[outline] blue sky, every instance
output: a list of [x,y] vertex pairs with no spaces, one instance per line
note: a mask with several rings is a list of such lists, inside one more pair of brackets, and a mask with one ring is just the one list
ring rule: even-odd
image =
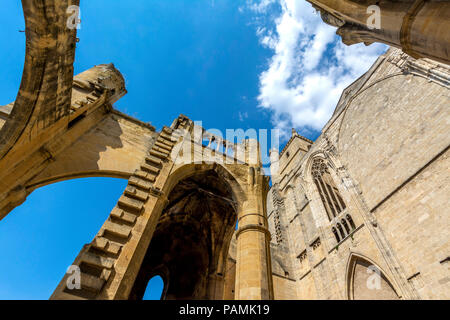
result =
[[[171,123],[181,112],[194,120],[202,120],[204,128],[216,128],[223,131],[227,128],[270,128],[269,117],[263,115],[255,108],[258,91],[258,76],[264,69],[271,52],[261,47],[254,29],[247,25],[251,21],[250,17],[238,11],[238,1],[201,1],[197,0],[171,1],[141,0],[125,1],[81,1],[82,25],[80,32],[75,72],[81,72],[95,64],[113,62],[126,78],[128,94],[115,105],[118,109],[142,120],[150,122],[158,128]],[[248,114],[245,122],[240,121],[239,114]]]
[[[332,112],[342,90],[366,70],[385,48],[380,45],[344,47],[334,33],[334,29],[322,23],[309,4],[302,0],[245,0],[240,1],[218,0],[138,0],[129,1],[81,0],[81,28],[76,52],[75,73],[81,72],[97,64],[113,62],[125,77],[128,94],[114,105],[117,109],[146,122],[151,122],[157,129],[170,124],[181,112],[194,120],[201,120],[205,129],[269,129],[276,127],[288,133],[293,126],[309,139],[315,139]],[[47,299],[51,294],[83,245],[90,242],[114,206],[126,184],[124,180],[104,178],[91,178],[64,182],[44,187],[31,194],[25,203],[10,213],[0,224],[0,299]],[[0,32],[0,106],[14,101],[20,84],[25,48],[24,23],[20,0],[3,0],[0,9],[3,21]],[[160,294],[160,284],[156,284],[156,295]]]

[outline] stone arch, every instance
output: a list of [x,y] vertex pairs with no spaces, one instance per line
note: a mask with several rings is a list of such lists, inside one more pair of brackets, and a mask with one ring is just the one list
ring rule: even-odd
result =
[[307,196],[311,197],[314,193],[314,189],[312,188],[313,180],[311,172],[313,163],[316,158],[326,159],[327,157],[324,151],[319,150],[314,152],[313,152],[307,159],[303,168],[303,173],[304,189],[307,195]]
[[27,193],[31,193],[37,189],[48,185],[65,181],[83,178],[94,178],[98,177],[115,178],[123,179],[127,180],[130,175],[126,173],[120,172],[110,171],[104,170],[106,171],[92,171],[80,172],[66,173],[68,174],[53,177],[31,184],[26,187]]
[[162,191],[166,199],[166,203],[159,216],[157,225],[132,289],[130,298],[140,298],[143,292],[143,286],[147,283],[148,275],[155,265],[161,265],[169,271],[165,273],[169,283],[166,293],[167,299],[221,299],[223,295],[224,282],[229,249],[237,219],[239,203],[245,198],[243,190],[240,184],[226,168],[218,164],[188,164],[176,168],[169,176]]
[[156,278],[160,278],[163,283],[163,287],[161,291],[161,295],[160,295],[158,300],[165,300],[166,295],[168,286],[166,282],[166,279],[164,278],[159,274],[153,274],[148,281],[146,290],[144,294],[144,298],[148,290],[150,290],[150,292],[154,290],[154,288],[149,287],[152,280]]
[[[73,65],[76,43],[76,29],[71,29],[66,26],[67,8],[71,5],[77,5],[79,0],[22,1],[22,5],[25,22],[26,50],[21,82],[17,96],[14,102],[2,109],[3,115],[0,124],[0,219],[24,201],[32,185],[44,185],[70,174],[81,176],[96,176],[95,169],[106,170],[93,164],[95,156],[89,155],[91,162],[82,169],[67,170],[69,159],[59,160],[68,151],[74,151],[72,145],[78,143],[80,137],[93,138],[90,129],[101,126],[102,120],[116,117],[133,122],[129,117],[112,110],[112,104],[126,93],[124,78],[112,64],[97,66],[74,78],[73,73]],[[90,152],[98,151],[97,160],[101,160],[102,152],[111,154],[106,146],[119,153],[121,138],[126,134],[121,132],[120,125],[116,125],[116,129],[108,127],[110,135],[101,140],[91,141]],[[56,172],[48,172],[49,167],[57,167],[62,163],[66,163],[66,167]],[[83,153],[84,149],[73,158],[87,160]],[[106,171],[128,171],[118,169],[111,165]],[[93,170],[93,174],[79,174],[87,170]],[[75,167],[79,163],[72,161]],[[127,167],[125,160],[122,167]]]
[[[52,4],[43,5],[38,1],[22,1],[26,31],[26,52],[22,78],[18,94],[10,115],[0,130],[0,158],[4,157],[12,148],[17,141],[26,131],[31,129],[29,125],[38,120],[37,114],[50,106],[55,108],[55,120],[69,113],[70,95],[66,95],[66,89],[71,88],[73,77],[73,62],[75,51],[75,37],[76,31],[63,27],[62,19],[50,19],[46,17],[62,16],[66,9],[73,1],[66,0],[58,2],[54,0]],[[57,89],[56,82],[61,86],[56,94],[47,88],[54,84]],[[49,37],[48,30],[56,31]],[[57,105],[56,100],[60,100]]]
[[[29,194],[39,188],[54,183],[72,179],[95,177],[107,177],[127,179],[140,167],[142,161],[155,138],[154,129],[136,120],[123,116],[118,113],[112,112],[104,117],[103,120],[65,149],[49,159],[42,164],[27,168],[26,177],[22,178],[19,174],[12,172],[4,181],[1,177],[0,190],[0,216],[0,220],[17,206],[24,202]],[[18,187],[13,190],[8,189],[11,183],[17,183]],[[9,170],[4,170],[3,173],[8,174]]]
[[107,115],[97,124],[62,152],[54,157],[47,166],[26,184],[26,189],[34,189],[52,183],[80,177],[111,177],[128,179],[140,166],[142,161],[153,142],[157,133],[152,128],[141,122],[114,112]]
[[7,206],[0,208],[0,220],[4,218],[6,215],[17,207],[23,204],[27,200],[28,196],[38,189],[49,185],[61,182],[78,179],[89,178],[115,178],[127,180],[130,176],[121,172],[107,171],[92,171],[90,172],[79,172],[53,177],[51,179],[47,179],[35,184],[31,184],[24,187],[16,188],[12,190],[8,193],[8,198],[9,202]]
[[218,173],[230,186],[233,192],[233,195],[238,203],[241,203],[246,200],[246,195],[245,190],[241,183],[227,167],[217,163],[213,163],[209,164],[205,163],[197,164],[191,163],[178,166],[171,172],[166,182],[162,191],[166,194],[170,193],[178,182],[182,180],[190,177],[196,174],[208,171],[214,171]]
[[159,265],[150,270],[146,273],[141,274],[142,278],[136,280],[141,281],[146,284],[145,285],[134,290],[130,293],[129,300],[141,300],[143,297],[147,288],[148,284],[152,278],[156,276],[160,276],[162,278],[164,285],[160,299],[161,300],[166,300],[167,291],[170,285],[170,272],[168,268],[163,265]]
[[[369,258],[357,253],[351,253],[349,256],[346,269],[346,297],[350,300],[396,300],[400,298],[394,285],[394,283],[385,271],[380,268],[379,265]],[[377,274],[381,275],[378,278]]]
[[[236,204],[236,212],[239,210],[239,206],[247,199],[246,195],[245,188],[242,184],[226,166],[216,163],[206,164],[208,163],[196,164],[192,163],[183,165],[177,168],[170,174],[163,190],[164,194],[169,194],[171,192],[178,182],[200,173],[211,171],[215,172],[230,186],[233,198]],[[218,272],[223,273],[225,272],[227,257],[228,259],[229,246],[235,232],[234,228],[227,231],[225,240],[226,247],[223,247],[218,264]]]
[[116,178],[128,180],[129,174],[121,172],[110,171],[104,170],[96,170],[98,171],[84,172],[79,172],[69,173],[65,175],[57,176],[47,179],[40,181],[37,183],[33,183],[22,188],[17,188],[11,191],[8,195],[10,200],[9,205],[0,209],[0,220],[15,208],[21,205],[25,202],[29,195],[38,189],[49,185],[70,180],[80,179],[85,178]]
[[318,159],[322,159],[322,160],[327,162],[327,163],[333,171],[334,172],[337,168],[336,161],[330,154],[323,150],[320,150],[313,152],[308,158],[305,163],[303,178],[304,176],[305,185],[311,185],[312,182],[313,184],[313,178],[311,173],[314,161]]
[[313,220],[317,223],[317,222],[321,221],[324,223],[329,220],[325,217],[327,216],[325,209],[320,202],[320,198],[318,192],[315,187],[311,172],[312,166],[314,159],[319,158],[326,159],[327,157],[324,151],[319,150],[314,152],[307,158],[303,167],[303,187],[305,194],[310,201],[311,212]]

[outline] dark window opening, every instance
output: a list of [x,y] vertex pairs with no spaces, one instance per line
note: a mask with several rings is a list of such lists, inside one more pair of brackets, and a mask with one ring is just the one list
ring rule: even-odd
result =
[[343,226],[344,226],[346,233],[348,234],[350,233],[350,229],[348,225],[346,220],[344,219],[341,220]]
[[316,159],[313,164],[312,171],[313,178],[321,199],[330,221],[341,213],[347,208],[340,193],[334,182],[327,165],[323,159]]
[[333,226],[332,231],[336,239],[337,243],[341,242],[340,241],[340,238],[335,227],[334,228]]
[[354,230],[356,227],[353,220],[349,214],[348,215],[347,213],[346,218],[350,225],[352,230]]

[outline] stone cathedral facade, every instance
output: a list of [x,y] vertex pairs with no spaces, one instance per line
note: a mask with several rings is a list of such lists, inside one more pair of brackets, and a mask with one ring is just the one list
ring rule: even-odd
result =
[[450,299],[450,216],[449,212],[450,178],[449,146],[450,142],[450,70],[448,66],[425,59],[416,60],[396,49],[391,49],[379,58],[369,71],[345,89],[332,117],[324,127],[320,136],[314,143],[293,131],[291,138],[279,155],[279,161],[271,164],[273,168],[272,185],[267,200],[269,227],[272,236],[271,245],[273,278],[275,299]]

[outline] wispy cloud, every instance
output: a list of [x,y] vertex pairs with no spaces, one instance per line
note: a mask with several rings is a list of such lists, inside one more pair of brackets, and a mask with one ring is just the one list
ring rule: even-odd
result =
[[248,113],[246,112],[240,112],[238,113],[239,121],[244,122],[246,118],[247,119],[248,117]]
[[262,13],[264,13],[268,8],[268,7],[274,3],[275,3],[279,0],[261,0],[257,1],[253,0],[246,0],[246,6],[251,10],[255,12]]
[[[340,39],[335,33],[336,29],[324,23],[309,3],[304,0],[247,0],[247,9],[253,12],[257,26],[256,31],[262,45],[272,50],[274,54],[270,60],[267,69],[261,73],[259,87],[260,93],[258,99],[261,107],[271,111],[273,124],[286,135],[290,133],[290,128],[295,127],[301,131],[320,130],[331,116],[343,90],[361,75],[368,70],[377,57],[386,50],[386,46],[377,44],[367,47],[362,44],[355,45],[350,47],[343,45]],[[275,17],[269,12],[275,6],[279,6]],[[269,20],[260,17],[267,16]]]

